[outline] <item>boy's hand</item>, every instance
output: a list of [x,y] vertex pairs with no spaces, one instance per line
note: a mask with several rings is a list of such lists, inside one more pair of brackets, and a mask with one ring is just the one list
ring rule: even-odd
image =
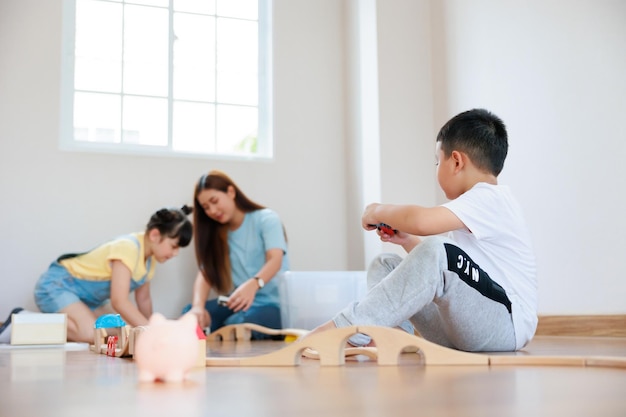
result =
[[391,232],[393,233],[388,233],[385,228],[380,228],[380,226],[377,230],[377,233],[380,238],[380,240],[384,242],[397,243],[396,240],[401,239],[401,236],[397,236],[400,234],[405,235],[407,234],[402,232],[396,231]]
[[381,205],[378,203],[372,203],[365,207],[362,217],[362,227],[366,230],[373,230],[377,228],[377,224],[381,222],[374,216],[376,208]]

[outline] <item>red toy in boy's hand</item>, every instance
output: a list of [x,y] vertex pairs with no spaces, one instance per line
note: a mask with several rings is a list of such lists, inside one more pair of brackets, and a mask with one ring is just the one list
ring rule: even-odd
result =
[[398,231],[392,228],[388,225],[384,223],[380,223],[376,225],[375,225],[378,230],[383,232],[389,235],[390,236],[392,236]]

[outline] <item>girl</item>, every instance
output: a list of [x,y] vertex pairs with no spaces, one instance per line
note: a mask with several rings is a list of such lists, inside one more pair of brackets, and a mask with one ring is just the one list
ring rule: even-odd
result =
[[[110,313],[119,313],[127,324],[134,326],[148,325],[148,319],[152,314],[152,301],[150,293],[150,283],[155,271],[155,261],[161,263],[177,255],[180,247],[187,247],[192,237],[192,226],[187,216],[193,209],[184,205],[181,209],[161,209],[152,215],[144,232],[134,233],[119,237],[85,253],[77,254],[68,254],[60,256],[39,279],[35,288],[35,300],[40,310],[45,313],[66,313],[68,318],[67,333],[68,340],[78,342],[93,342],[94,323],[100,315]],[[134,290],[136,306],[128,297]],[[110,305],[106,302],[110,299]]]
[[[250,200],[225,173],[215,170],[202,176],[196,186],[194,196],[194,226],[196,257],[200,268],[193,287],[192,304],[183,309],[183,313],[190,311],[197,316],[202,329],[209,326],[212,331],[229,324],[252,323],[276,329],[282,328],[277,281],[273,280],[278,272],[289,270],[286,239],[281,221],[275,212]],[[207,301],[211,289],[222,295],[231,294],[222,306],[214,299]],[[265,338],[260,333],[253,332],[252,339]]]

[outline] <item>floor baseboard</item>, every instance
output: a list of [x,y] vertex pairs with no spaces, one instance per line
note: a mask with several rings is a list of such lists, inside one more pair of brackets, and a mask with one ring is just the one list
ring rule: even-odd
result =
[[539,320],[536,335],[547,336],[593,336],[616,337],[626,337],[626,315],[547,315],[545,316],[539,316]]

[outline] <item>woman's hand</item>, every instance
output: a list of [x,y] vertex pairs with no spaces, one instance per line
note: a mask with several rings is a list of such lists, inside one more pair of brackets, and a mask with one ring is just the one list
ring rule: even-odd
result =
[[199,325],[201,329],[205,329],[211,325],[211,318],[207,310],[202,306],[200,307],[192,307],[187,314],[192,314],[196,315],[198,321],[198,325]]
[[230,295],[229,300],[227,304],[228,308],[236,312],[241,311],[247,311],[251,307],[259,287],[256,279],[252,278],[245,282],[241,285]]

